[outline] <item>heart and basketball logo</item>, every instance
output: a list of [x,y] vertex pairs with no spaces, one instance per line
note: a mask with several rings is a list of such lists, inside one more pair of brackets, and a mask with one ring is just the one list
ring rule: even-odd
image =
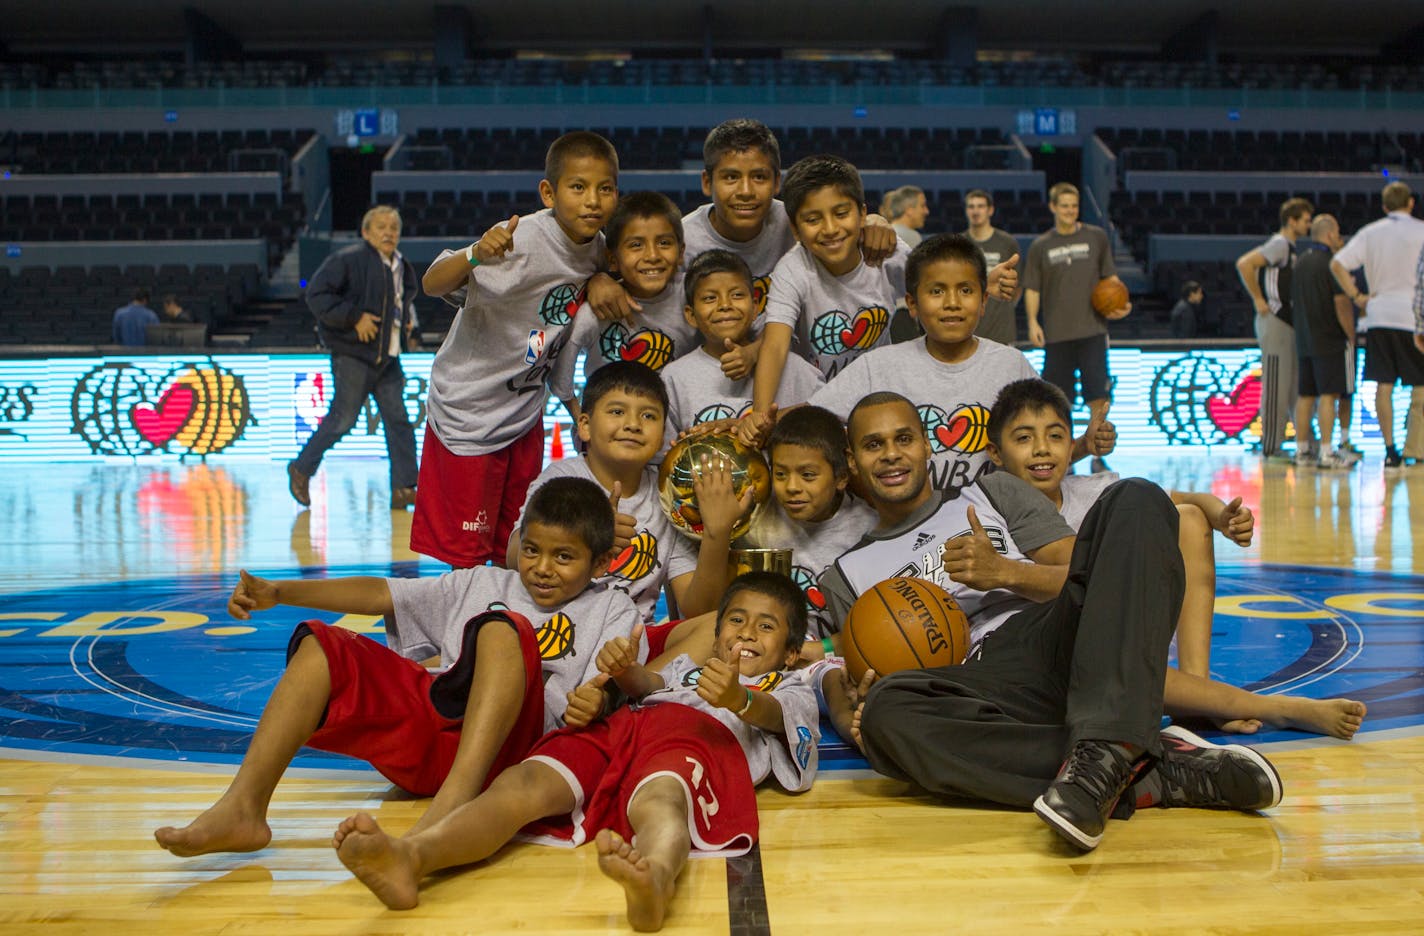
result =
[[759,318],[764,312],[769,294],[771,276],[767,274],[757,278],[753,281],[752,288],[753,296],[754,318]]
[[820,316],[813,322],[810,336],[811,344],[819,355],[837,356],[874,347],[888,326],[890,314],[882,306],[861,308],[853,317],[840,310],[833,310]]
[[242,378],[210,359],[200,363],[183,363],[156,373],[137,363],[111,362],[95,367],[80,378],[71,397],[72,428],[96,454],[133,456],[167,452],[204,457],[222,451],[242,437],[248,425],[253,423],[249,396]]
[[974,454],[983,450],[987,443],[988,409],[978,404],[962,405],[949,414],[937,406],[927,404],[916,407],[931,445],[932,454],[954,451],[966,454]]
[[1254,422],[1260,410],[1262,391],[1260,374],[1252,373],[1239,379],[1229,393],[1209,396],[1206,401],[1206,411],[1211,422],[1221,431],[1229,437],[1237,436]]

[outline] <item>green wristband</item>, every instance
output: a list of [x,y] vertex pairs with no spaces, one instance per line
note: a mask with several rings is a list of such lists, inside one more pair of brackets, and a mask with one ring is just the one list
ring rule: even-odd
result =
[[753,702],[753,695],[751,689],[744,686],[744,690],[747,697],[746,702],[742,708],[735,713],[739,717],[744,716],[749,710]]
[[479,266],[481,261],[474,251],[475,244],[470,244],[465,253],[468,265],[473,268]]
[[832,640],[829,636],[821,639],[821,644],[826,655],[827,656],[835,656],[835,648]]

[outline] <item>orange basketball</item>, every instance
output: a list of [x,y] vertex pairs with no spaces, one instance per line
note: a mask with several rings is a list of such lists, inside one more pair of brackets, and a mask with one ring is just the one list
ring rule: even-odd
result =
[[1129,303],[1129,293],[1125,285],[1115,277],[1110,277],[1099,280],[1092,293],[1091,302],[1094,309],[1099,315],[1105,315],[1124,308]]
[[934,583],[918,578],[893,578],[879,583],[862,594],[854,603],[844,623],[841,644],[849,675],[858,683],[868,667],[883,675],[900,670],[960,664],[965,657],[970,643],[967,617],[948,593]]

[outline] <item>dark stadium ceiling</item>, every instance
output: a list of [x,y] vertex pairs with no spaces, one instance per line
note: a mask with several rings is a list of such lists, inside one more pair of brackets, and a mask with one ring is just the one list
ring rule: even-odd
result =
[[[746,50],[795,48],[916,50],[930,48],[943,34],[939,25],[946,8],[972,8],[978,13],[980,49],[1154,51],[1162,41],[1210,9],[1219,12],[1219,51],[1279,54],[1298,47],[1317,53],[1370,54],[1424,25],[1424,0],[1342,3],[1337,0],[1294,0],[1290,2],[1134,2],[1130,0],[957,0],[949,4],[908,0],[828,0],[816,3],[757,0],[661,0],[655,3],[606,0],[519,0],[515,2],[453,2],[446,4],[470,11],[478,46],[491,49],[642,49],[657,46],[701,51],[705,11],[710,11],[715,48]],[[433,37],[436,4],[369,0],[63,0],[55,3],[6,0],[0,4],[0,45],[13,52],[180,49],[185,35],[184,8],[199,10],[252,52],[350,47],[428,49]]]

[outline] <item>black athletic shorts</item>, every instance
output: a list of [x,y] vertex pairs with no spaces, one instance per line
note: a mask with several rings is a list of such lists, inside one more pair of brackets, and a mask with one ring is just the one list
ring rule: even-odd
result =
[[1348,386],[1345,355],[1341,351],[1324,355],[1303,356],[1299,359],[1297,373],[1297,388],[1299,396],[1308,397],[1318,397],[1323,395],[1342,396],[1346,394]]
[[1108,335],[1102,334],[1084,338],[1046,344],[1042,378],[1062,389],[1071,403],[1076,397],[1075,374],[1081,374],[1082,399],[1086,402],[1110,398],[1111,383],[1108,371]]
[[1392,385],[1397,380],[1411,387],[1424,385],[1424,354],[1414,345],[1412,333],[1404,330],[1384,328],[1372,328],[1366,334],[1366,353],[1364,379]]

